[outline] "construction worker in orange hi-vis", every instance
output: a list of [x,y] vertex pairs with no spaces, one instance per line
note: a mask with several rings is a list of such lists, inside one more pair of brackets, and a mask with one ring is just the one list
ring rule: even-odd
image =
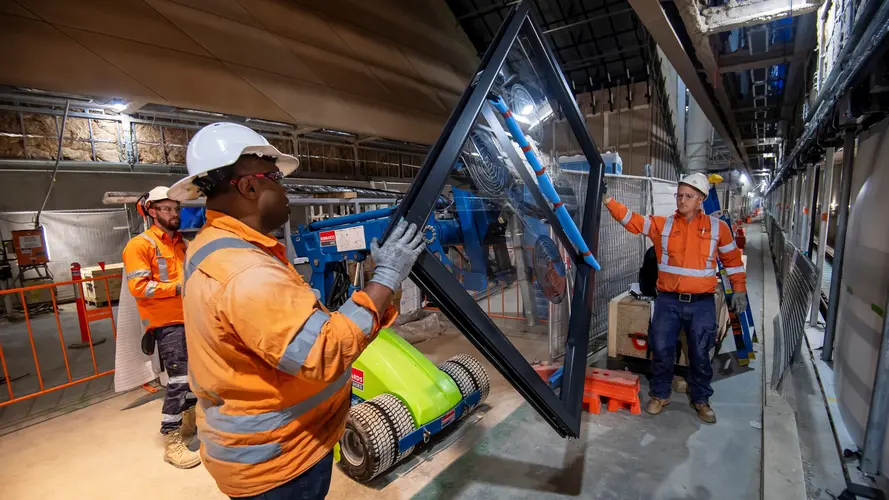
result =
[[196,396],[188,389],[188,363],[181,294],[184,262],[187,244],[179,232],[179,203],[168,198],[168,188],[160,186],[151,190],[141,203],[142,212],[154,221],[150,228],[129,241],[122,253],[127,285],[135,299],[144,331],[143,346],[153,352],[155,344],[168,380],[162,411],[161,432],[165,439],[164,460],[178,468],[191,468],[201,463],[198,453],[188,450],[187,445],[196,433],[195,414]]
[[747,304],[746,279],[741,250],[737,247],[727,223],[704,213],[701,206],[708,195],[710,183],[703,173],[691,173],[680,180],[676,196],[677,211],[668,217],[636,214],[606,193],[603,200],[612,217],[633,234],[643,234],[653,242],[658,262],[657,296],[648,335],[652,354],[650,386],[651,397],[645,410],[652,415],[659,414],[670,402],[676,346],[680,329],[686,332],[689,363],[688,385],[691,405],[701,420],[707,423],[716,423],[716,416],[708,401],[713,392],[711,382],[713,373],[709,354],[715,344],[717,327],[714,295],[718,277],[717,257],[722,263],[734,290],[729,307],[736,312],[745,311]]
[[397,313],[392,305],[393,296],[425,247],[423,232],[401,220],[382,246],[375,239],[370,244],[375,276],[363,290],[357,291],[335,313],[328,312],[287,259],[286,249],[271,233],[286,223],[291,212],[281,179],[299,167],[297,159],[280,151],[252,129],[235,123],[213,123],[196,132],[187,148],[188,177],[171,187],[169,196],[182,201],[206,195],[207,221],[189,247],[185,266],[184,313],[190,355],[189,382],[199,401],[197,421],[203,462],[223,493],[236,498],[313,499],[326,497],[331,479],[334,446],[344,432],[351,396],[351,364],[384,327],[391,325]]

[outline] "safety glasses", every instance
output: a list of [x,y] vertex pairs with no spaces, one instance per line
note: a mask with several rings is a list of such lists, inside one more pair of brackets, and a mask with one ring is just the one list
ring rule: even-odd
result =
[[271,180],[275,182],[280,182],[284,176],[282,172],[276,170],[276,171],[261,173],[244,175],[233,179],[230,182],[231,185],[237,185],[240,179],[245,178],[265,178]]

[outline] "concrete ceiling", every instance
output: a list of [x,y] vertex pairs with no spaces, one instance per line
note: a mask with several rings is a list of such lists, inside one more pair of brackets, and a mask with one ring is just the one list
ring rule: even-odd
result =
[[79,0],[0,0],[1,84],[100,97],[121,98],[141,104],[159,104],[268,119],[305,126],[322,127],[419,143],[432,143],[477,66],[476,52],[443,1],[403,2],[396,0],[327,0],[323,2],[271,0]]

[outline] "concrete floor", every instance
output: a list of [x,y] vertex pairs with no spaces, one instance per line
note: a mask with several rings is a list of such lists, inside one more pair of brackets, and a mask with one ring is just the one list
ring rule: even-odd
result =
[[[335,468],[329,499],[381,498],[506,498],[687,499],[752,499],[761,497],[762,373],[760,362],[755,359],[745,371],[724,358],[717,362],[712,403],[720,421],[713,426],[702,424],[688,405],[686,395],[674,394],[673,404],[657,417],[624,413],[585,414],[581,439],[562,441],[486,361],[493,388],[480,419],[455,428],[432,452],[421,453],[418,459],[365,486],[351,481]],[[161,461],[162,442],[158,432],[160,400],[127,411],[120,409],[146,394],[138,390],[0,437],[0,456],[6,457],[0,470],[3,498],[27,499],[114,498],[132,499],[165,497],[199,499],[223,498],[203,467],[180,472]],[[459,352],[476,352],[460,334],[450,331],[416,346],[437,363]],[[762,317],[762,256],[760,244],[748,244],[749,295],[755,318]],[[546,359],[548,348],[545,337],[529,333],[511,335],[511,340],[528,359]]]

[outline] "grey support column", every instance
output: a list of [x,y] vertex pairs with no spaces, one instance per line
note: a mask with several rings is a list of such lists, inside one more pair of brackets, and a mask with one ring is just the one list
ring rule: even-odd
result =
[[820,310],[821,293],[827,244],[827,234],[829,225],[830,207],[834,169],[835,148],[826,148],[820,193],[819,197],[821,218],[819,226],[816,266],[818,270],[818,276],[813,294],[813,299],[809,322],[811,326],[817,326]]
[[826,322],[822,355],[822,360],[830,362],[833,358],[833,351],[843,270],[844,252],[849,215],[855,151],[856,134],[854,130],[847,130],[845,134],[843,153],[843,166],[842,170],[840,198],[838,207],[836,239],[834,249],[834,256],[827,317]]
[[[872,395],[866,426],[860,466],[861,471],[868,475],[873,476],[880,472],[880,463],[883,452],[883,445],[887,430],[887,419],[889,419],[889,315],[885,315],[883,320],[882,339],[879,351]],[[884,311],[889,311],[889,301],[888,299]]]

